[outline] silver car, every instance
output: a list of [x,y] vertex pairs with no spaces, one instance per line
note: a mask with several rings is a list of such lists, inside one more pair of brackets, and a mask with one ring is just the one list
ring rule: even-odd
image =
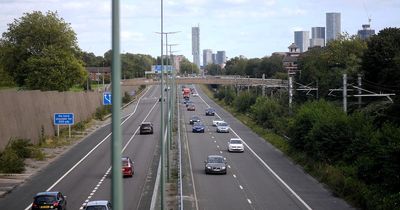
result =
[[218,123],[217,126],[216,132],[219,133],[229,133],[230,128],[228,124],[225,122],[220,122],[222,123]]

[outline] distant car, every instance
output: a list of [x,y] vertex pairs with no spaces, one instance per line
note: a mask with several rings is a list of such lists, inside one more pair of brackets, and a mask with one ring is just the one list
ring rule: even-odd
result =
[[206,161],[204,161],[205,165],[205,173],[208,174],[214,173],[215,174],[226,174],[227,172],[227,165],[226,158],[222,157],[224,156],[216,155],[209,155]]
[[225,122],[220,122],[222,123],[218,123],[217,126],[216,132],[221,133],[229,133],[229,129],[230,129],[229,125]]
[[187,111],[195,111],[195,105],[194,104],[190,104],[187,108]]
[[205,111],[205,115],[208,116],[214,116],[215,114],[215,109],[211,108],[207,108]]
[[133,162],[129,157],[122,157],[122,170],[123,176],[132,177],[134,173],[134,169]]
[[205,127],[203,123],[199,122],[195,122],[192,127],[192,132],[195,133],[204,133],[205,131]]
[[189,100],[187,101],[186,102],[186,107],[190,107],[188,106],[193,104],[193,102]]
[[153,132],[153,124],[150,122],[143,122],[140,126],[140,135],[145,134],[153,134],[154,130]]
[[244,146],[242,140],[238,138],[231,138],[228,143],[228,151],[231,152],[244,152]]
[[199,117],[195,115],[191,117],[189,121],[190,124],[194,124],[196,122],[200,122],[201,121],[200,117]]
[[96,201],[90,201],[85,205],[84,209],[87,210],[112,210],[112,206],[110,202],[106,200],[98,200]]
[[188,102],[191,103],[189,99],[184,99],[183,102],[183,104],[187,104]]
[[64,210],[67,208],[67,204],[66,197],[60,192],[39,192],[34,196],[31,210],[46,209],[51,209]]
[[218,119],[217,120],[213,120],[212,123],[213,126],[218,126],[219,123],[224,123],[225,121]]
[[200,95],[197,93],[193,93],[192,96],[194,97],[198,97]]

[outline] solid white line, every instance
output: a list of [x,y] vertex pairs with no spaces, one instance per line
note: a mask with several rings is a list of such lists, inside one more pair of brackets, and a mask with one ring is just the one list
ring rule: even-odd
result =
[[[188,153],[189,165],[191,178],[192,182],[194,197],[196,209],[197,210],[199,209],[197,195],[195,184],[194,182],[194,178],[191,160],[191,156],[189,146],[188,140],[186,146]],[[186,130],[186,125],[187,124],[183,123],[184,130]],[[188,139],[187,132],[185,132],[186,140]]]
[[[93,148],[82,158],[73,166],[62,176],[52,185],[47,189],[46,190],[46,191],[50,191],[51,190],[68,175],[82,162],[96,149],[106,140],[110,137],[112,133],[110,132],[106,137]],[[133,112],[121,123],[121,125],[125,123],[136,111],[139,104],[142,98],[151,88],[148,88],[146,92],[140,97]],[[29,210],[30,206],[31,208],[32,203],[25,208],[25,210]]]
[[[157,201],[158,189],[160,184],[161,168],[161,155],[160,158],[159,163],[157,171],[157,175],[154,188],[153,187],[153,192],[152,196],[150,209],[153,210],[155,209],[156,201]],[[167,128],[165,128],[163,143],[166,141],[167,135]],[[159,152],[162,154],[162,151]]]
[[[242,141],[244,144],[259,161],[272,173],[274,177],[290,191],[308,210],[312,210],[312,209],[296,192],[286,183],[282,180],[276,172],[272,170],[272,169],[263,159],[259,157],[249,145],[231,128],[233,127],[230,127],[230,129],[238,138],[242,139]],[[199,95],[200,99],[209,107],[211,106]],[[217,114],[219,113],[215,113],[218,118],[223,119]],[[197,89],[196,92],[198,92]],[[251,202],[250,199],[249,201]],[[221,152],[222,154],[222,151]]]

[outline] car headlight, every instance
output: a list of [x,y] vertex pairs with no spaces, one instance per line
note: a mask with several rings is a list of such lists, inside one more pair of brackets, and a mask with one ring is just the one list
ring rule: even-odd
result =
[[211,169],[211,166],[207,166],[207,169]]
[[224,166],[222,167],[221,168],[221,169],[225,169],[227,167]]

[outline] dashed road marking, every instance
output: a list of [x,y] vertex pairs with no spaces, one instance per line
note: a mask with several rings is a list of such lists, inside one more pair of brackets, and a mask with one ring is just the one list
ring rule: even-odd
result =
[[232,177],[237,178],[235,174],[232,175],[234,176]]
[[252,201],[249,199],[247,199],[248,203],[251,204],[252,204]]
[[239,185],[239,187],[242,191],[243,190],[243,186]]

